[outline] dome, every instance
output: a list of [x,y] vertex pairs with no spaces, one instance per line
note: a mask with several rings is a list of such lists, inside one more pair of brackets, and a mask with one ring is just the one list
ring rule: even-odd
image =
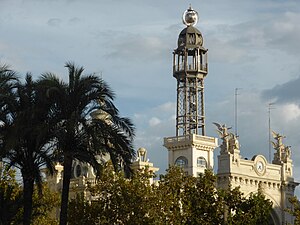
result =
[[192,26],[187,26],[187,27],[183,29],[179,35],[178,42],[178,48],[182,48],[185,47],[190,48],[194,48],[201,47],[203,44],[203,38],[201,32],[196,28]]

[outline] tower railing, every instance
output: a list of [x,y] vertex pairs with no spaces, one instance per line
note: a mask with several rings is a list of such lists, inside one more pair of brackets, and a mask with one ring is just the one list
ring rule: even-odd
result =
[[[198,72],[202,71],[207,72],[207,64],[199,64],[199,65],[198,69],[197,66],[193,64],[188,64],[186,70],[189,71],[198,71]],[[173,66],[173,71],[176,72],[185,71],[185,67],[184,63],[179,63],[181,64],[177,64]]]
[[193,134],[189,134],[187,135],[178,136],[172,137],[164,138],[164,144],[169,144],[173,143],[184,142],[193,140],[204,141],[211,142],[215,142],[215,138],[214,137],[210,137],[199,135]]

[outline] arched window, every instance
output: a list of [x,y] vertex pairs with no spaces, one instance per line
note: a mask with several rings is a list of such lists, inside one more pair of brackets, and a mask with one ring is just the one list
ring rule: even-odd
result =
[[187,167],[188,163],[188,161],[186,157],[182,156],[181,156],[177,158],[175,162],[175,166],[176,165],[180,167],[183,168]]
[[197,167],[200,167],[207,168],[207,162],[205,158],[203,157],[198,157],[197,160]]
[[82,170],[80,165],[78,163],[75,168],[75,177],[77,178],[81,176]]

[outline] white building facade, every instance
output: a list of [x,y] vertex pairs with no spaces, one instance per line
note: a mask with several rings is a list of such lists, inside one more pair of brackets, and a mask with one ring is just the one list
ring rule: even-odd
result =
[[275,152],[273,161],[270,164],[263,155],[257,155],[250,159],[243,159],[240,153],[239,143],[238,139],[234,134],[230,133],[226,125],[215,124],[221,140],[219,146],[217,138],[205,136],[204,91],[204,78],[208,75],[207,58],[207,50],[203,46],[203,38],[201,32],[194,27],[198,20],[198,14],[190,7],[183,15],[183,22],[187,27],[183,29],[179,35],[178,42],[178,46],[173,53],[173,76],[177,81],[177,104],[176,127],[176,136],[164,138],[164,145],[168,151],[168,161],[169,165],[177,165],[182,167],[185,172],[193,176],[198,176],[199,173],[203,173],[205,169],[213,169],[214,165],[213,153],[215,148],[220,147],[220,154],[218,155],[217,186],[225,189],[230,188],[240,187],[240,191],[247,197],[252,193],[256,193],[260,189],[268,199],[272,200],[273,208],[269,220],[269,224],[281,225],[282,224],[293,224],[293,217],[284,210],[291,207],[288,199],[294,195],[295,188],[298,184],[293,177],[293,167],[290,147],[283,145],[283,136],[272,132],[275,139],[273,145]]
[[[273,202],[273,208],[269,220],[269,224],[281,225],[282,224],[293,224],[294,218],[284,209],[291,208],[289,198],[293,197],[295,189],[299,183],[295,182],[293,176],[293,167],[290,147],[284,145],[282,141],[283,136],[274,133],[275,142],[273,144],[275,151],[273,162],[269,163],[263,155],[257,155],[250,159],[243,159],[240,153],[239,144],[237,139],[232,133],[220,132],[220,136],[222,140],[222,144],[220,146],[220,154],[218,157],[217,184],[219,188],[228,188],[230,184],[231,188],[240,187],[240,191],[247,197],[252,193],[256,193],[260,189],[267,198]],[[233,145],[229,143],[236,143]],[[223,131],[225,130],[223,125]]]

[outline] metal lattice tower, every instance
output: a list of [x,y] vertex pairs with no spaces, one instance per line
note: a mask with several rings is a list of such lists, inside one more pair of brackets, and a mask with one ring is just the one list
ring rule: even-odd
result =
[[183,22],[187,27],[183,29],[179,35],[178,42],[178,46],[173,53],[173,75],[177,81],[177,103],[176,126],[176,136],[192,134],[196,134],[205,136],[205,121],[204,98],[204,79],[208,72],[207,57],[207,50],[203,46],[203,38],[201,32],[193,26],[198,22],[198,13],[190,7],[183,13]]

